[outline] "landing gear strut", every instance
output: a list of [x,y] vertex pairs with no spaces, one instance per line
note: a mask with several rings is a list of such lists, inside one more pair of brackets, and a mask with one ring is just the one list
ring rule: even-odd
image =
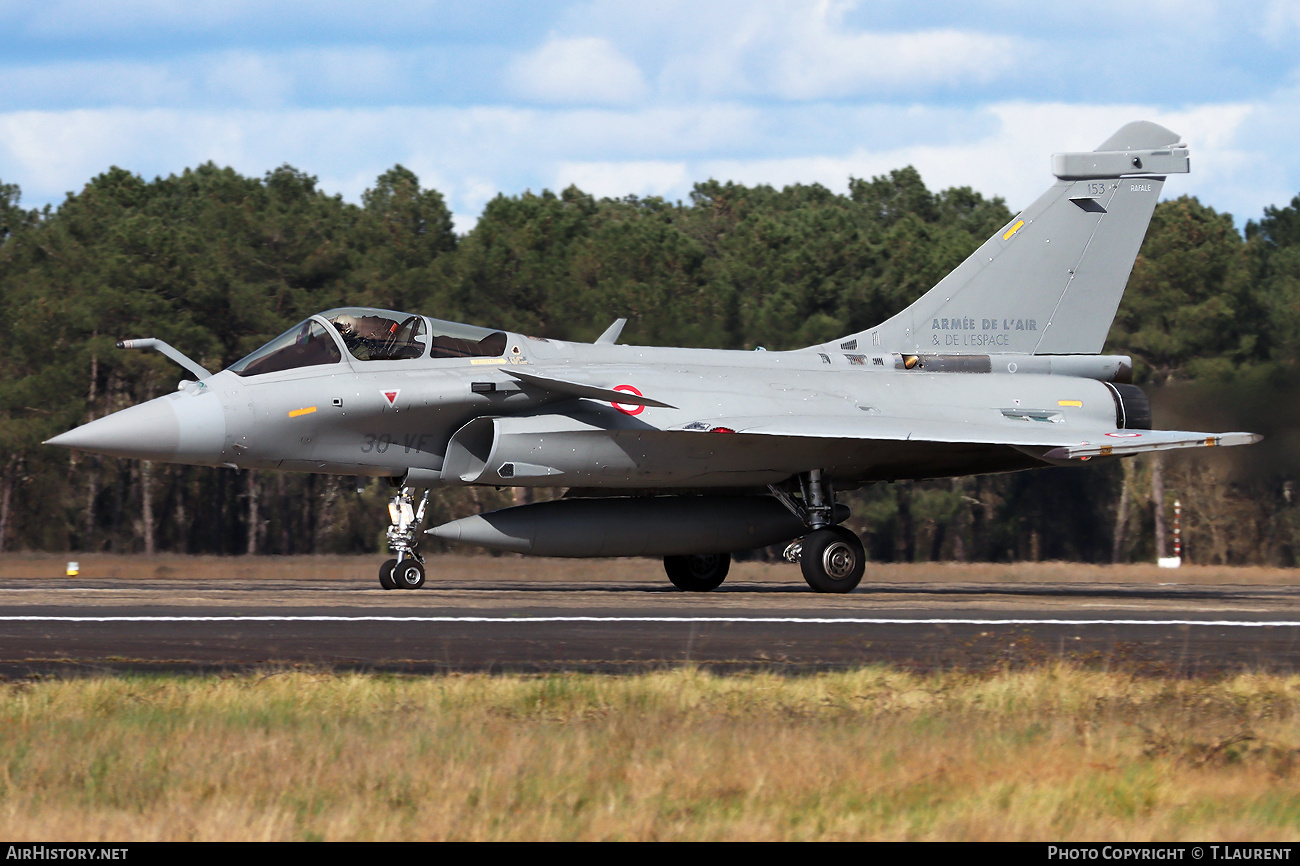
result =
[[814,591],[832,593],[848,593],[859,585],[865,570],[865,551],[858,537],[845,527],[834,524],[834,490],[831,481],[823,478],[821,470],[813,470],[799,476],[801,499],[796,499],[784,490],[773,485],[768,489],[812,530],[805,537],[794,542],[785,550],[785,558],[799,563],[805,580]]
[[391,524],[387,531],[387,540],[395,558],[387,561],[380,567],[379,582],[383,589],[420,589],[425,583],[424,559],[418,552],[417,534],[425,514],[429,493],[427,489],[417,508],[414,504],[413,488],[404,487],[392,497],[388,506]]

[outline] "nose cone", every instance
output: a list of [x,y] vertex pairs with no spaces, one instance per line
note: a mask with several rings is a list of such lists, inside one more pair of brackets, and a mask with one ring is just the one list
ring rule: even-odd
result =
[[96,420],[49,440],[45,443],[119,457],[152,460],[162,462],[193,463],[207,465],[219,463],[225,435],[225,426],[221,404],[214,393],[200,396],[175,394],[155,399]]
[[175,458],[179,442],[179,421],[171,403],[165,398],[159,398],[118,412],[96,420],[48,440],[47,444],[56,445],[121,457],[167,461]]

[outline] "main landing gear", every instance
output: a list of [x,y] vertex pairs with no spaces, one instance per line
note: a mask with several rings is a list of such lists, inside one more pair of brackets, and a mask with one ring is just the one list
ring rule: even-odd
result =
[[665,570],[672,584],[683,591],[694,592],[705,592],[714,590],[722,584],[728,573],[731,561],[730,553],[705,555],[671,555],[663,557]]
[[[858,586],[864,574],[866,559],[863,545],[854,533],[836,522],[836,510],[833,485],[818,469],[798,476],[799,488],[796,495],[776,485],[769,486],[770,492],[810,530],[808,534],[790,544],[784,554],[789,561],[799,563],[805,580],[814,591],[829,593],[849,593]],[[717,588],[725,581],[731,562],[730,554],[724,553],[708,555],[672,555],[663,557],[665,570],[672,584],[682,591],[707,592]],[[848,511],[841,506],[841,520]]]
[[395,557],[383,563],[379,571],[379,583],[384,590],[399,589],[419,589],[425,584],[424,558],[417,551],[418,544],[417,535],[425,513],[430,492],[426,490],[417,508],[414,504],[413,489],[404,486],[389,502],[390,526],[387,531],[389,546]]
[[834,489],[829,479],[824,479],[820,470],[814,470],[799,476],[802,499],[796,499],[784,490],[773,485],[768,488],[788,509],[802,520],[812,531],[786,548],[786,560],[799,563],[805,580],[814,591],[830,593],[847,593],[856,588],[863,577],[866,559],[863,544],[853,532],[834,522]]

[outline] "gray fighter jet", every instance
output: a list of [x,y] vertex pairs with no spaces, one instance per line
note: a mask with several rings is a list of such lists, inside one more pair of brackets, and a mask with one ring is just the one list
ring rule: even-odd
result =
[[792,541],[786,551],[813,590],[851,592],[864,574],[864,552],[834,494],[872,482],[1014,471],[1170,449],[1251,444],[1256,434],[1154,431],[1147,397],[1132,383],[1129,357],[1099,355],[1166,176],[1189,171],[1188,152],[1177,135],[1151,122],[1128,124],[1093,152],[1054,155],[1055,184],[915,303],[877,327],[797,351],[749,352],[617,345],[622,318],[592,344],[543,339],[390,310],[347,307],[312,316],[224,371],[211,373],[160,340],[129,340],[121,347],[159,349],[195,374],[174,393],[107,416],[51,439],[52,444],[117,456],[178,463],[378,477],[393,484],[388,537],[394,555],[379,570],[383,588],[419,588],[426,578],[417,540],[431,486],[456,485],[567,488],[564,497],[454,520],[426,531],[439,538],[541,556],[662,556],[669,580],[683,590],[708,591],[723,583],[734,551]]

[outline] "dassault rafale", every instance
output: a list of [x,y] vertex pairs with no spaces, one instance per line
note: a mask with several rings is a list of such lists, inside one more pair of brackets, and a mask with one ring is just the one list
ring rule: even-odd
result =
[[911,306],[876,327],[795,351],[738,351],[620,345],[621,318],[591,344],[545,339],[384,309],[342,308],[315,314],[223,371],[212,373],[159,339],[123,340],[119,347],[159,350],[194,374],[174,392],[104,417],[48,440],[51,444],[121,457],[186,464],[294,471],[386,479],[392,486],[387,537],[393,554],[379,569],[383,588],[420,588],[427,577],[418,544],[430,488],[454,484],[567,489],[562,497],[456,519],[425,531],[438,538],[524,554],[565,557],[662,556],[669,581],[684,591],[709,591],[722,584],[735,551],[789,542],[786,553],[817,592],[850,592],[862,579],[866,554],[835,494],[875,482],[1006,472],[1128,457],[1147,451],[1253,443],[1257,435],[1153,430],[1148,399],[1133,383],[1130,357],[1100,354],[1166,176],[1189,171],[1188,151],[1177,135],[1153,123],[1135,121],[1091,151],[1053,155],[1054,184]]

